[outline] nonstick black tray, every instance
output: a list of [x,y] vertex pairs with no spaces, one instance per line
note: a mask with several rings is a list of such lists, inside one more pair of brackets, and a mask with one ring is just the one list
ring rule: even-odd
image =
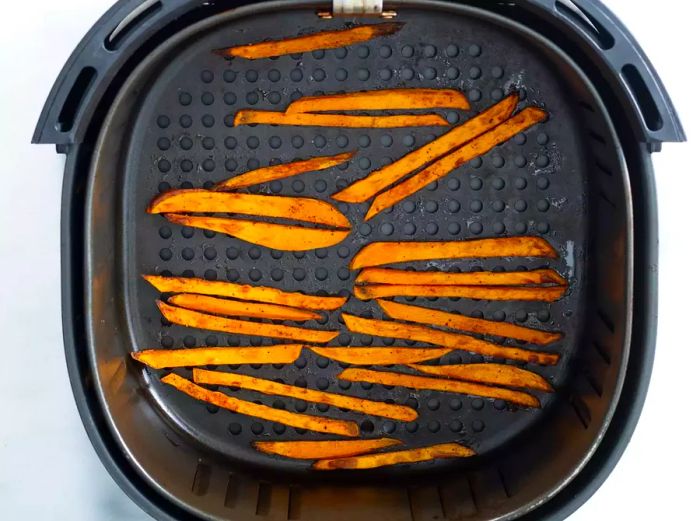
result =
[[[130,142],[118,155],[124,158],[122,195],[123,271],[121,275],[134,350],[150,347],[184,348],[202,345],[265,345],[279,342],[253,337],[237,337],[178,326],[163,326],[155,303],[158,293],[140,278],[142,274],[164,273],[275,287],[290,291],[350,295],[357,272],[348,270],[350,261],[362,246],[376,241],[445,241],[500,236],[536,235],[546,238],[561,255],[558,261],[509,258],[407,264],[417,269],[510,270],[551,266],[571,280],[569,295],[554,304],[415,298],[414,304],[564,332],[565,339],[546,348],[564,355],[557,367],[535,369],[561,388],[579,346],[586,308],[586,285],[588,249],[588,180],[592,143],[576,121],[580,108],[566,83],[535,49],[486,22],[458,20],[446,13],[417,10],[403,13],[404,28],[394,37],[380,38],[356,46],[270,60],[224,60],[210,51],[232,43],[264,40],[273,26],[283,35],[344,27],[343,21],[323,22],[311,12],[269,14],[223,23],[173,49],[139,105],[131,127],[124,130]],[[330,195],[348,183],[434,139],[443,128],[344,129],[255,125],[232,128],[232,113],[242,108],[281,110],[292,100],[319,92],[371,90],[391,87],[456,88],[469,94],[471,111],[441,111],[455,125],[515,92],[521,94],[521,106],[541,106],[551,115],[548,121],[524,133],[370,221],[362,222],[369,204],[338,205],[354,226],[349,238],[336,246],[308,252],[273,251],[222,235],[171,224],[164,218],[143,212],[154,195],[174,188],[203,187],[262,165],[353,150],[358,152],[350,162],[328,171],[309,173],[255,187],[255,192],[318,198],[333,203]],[[405,424],[244,390],[236,392],[237,397],[317,415],[355,420],[366,436],[389,435],[400,438],[409,447],[459,440],[483,455],[538,424],[556,395],[544,395],[541,411],[511,411],[504,402],[414,390],[337,381],[340,365],[306,350],[294,364],[283,366],[240,367],[242,373],[322,390],[417,407],[420,420]],[[202,443],[234,459],[282,470],[308,472],[309,462],[275,458],[254,451],[250,442],[265,439],[324,439],[323,434],[307,433],[206,406],[156,382],[166,371],[148,372],[149,385],[164,413]],[[350,333],[339,321],[341,312],[382,318],[378,305],[353,298],[341,309],[308,326],[342,331],[332,345],[389,345],[384,340]],[[484,358],[457,351],[445,356],[443,363],[473,362]],[[403,475],[426,466],[391,469]],[[442,29],[426,37],[425,24]],[[427,468],[455,464],[447,459]]]
[[[527,28],[483,10],[429,2],[401,5],[398,20],[407,23],[397,36],[343,49],[256,62],[224,61],[209,50],[271,36],[295,34],[345,26],[352,20],[320,20],[309,7],[274,4],[254,6],[214,15],[179,32],[141,60],[104,117],[88,175],[84,269],[88,365],[82,365],[103,416],[100,436],[113,436],[134,467],[119,469],[154,490],[151,501],[177,517],[244,518],[262,515],[292,519],[334,517],[510,519],[535,509],[573,479],[603,439],[622,389],[632,333],[632,202],[626,160],[643,170],[649,166],[625,154],[608,109],[586,75],[562,51]],[[240,366],[238,372],[355,395],[406,403],[419,409],[419,424],[401,425],[307,404],[306,411],[358,420],[365,436],[391,434],[411,446],[458,440],[476,449],[480,456],[464,462],[438,462],[352,476],[309,473],[308,464],[261,456],[248,448],[254,439],[317,439],[321,437],[208,407],[161,385],[157,378],[165,373],[145,370],[128,360],[129,351],[150,347],[182,348],[197,345],[258,345],[270,342],[165,325],[154,305],[157,293],[140,279],[142,273],[163,273],[276,286],[291,291],[349,293],[355,275],[346,265],[361,245],[378,240],[443,240],[532,234],[546,238],[561,255],[556,261],[506,259],[433,263],[437,269],[530,269],[551,266],[570,279],[570,292],[555,304],[415,299],[415,304],[565,332],[565,340],[551,346],[564,357],[556,368],[536,368],[558,388],[539,411],[515,410],[498,401],[355,384],[348,390],[338,386],[339,365],[304,351],[302,361],[284,368]],[[404,86],[457,88],[467,92],[474,108],[469,113],[444,113],[451,122],[462,121],[513,91],[521,95],[521,106],[534,105],[547,109],[551,118],[364,225],[361,218],[367,205],[340,205],[355,226],[347,241],[335,247],[302,254],[274,252],[226,237],[172,225],[143,211],[153,195],[172,188],[201,187],[273,161],[359,150],[348,168],[308,174],[260,188],[260,192],[328,198],[338,187],[442,133],[441,129],[340,130],[266,126],[231,128],[232,111],[248,107],[279,110],[298,95]],[[332,313],[316,326],[343,330],[335,345],[385,345],[383,339],[351,335]],[[305,405],[237,390],[236,396],[292,409]],[[381,317],[378,307],[352,299],[343,311]],[[480,360],[462,352],[445,357],[450,363]],[[82,165],[89,156],[73,156]]]

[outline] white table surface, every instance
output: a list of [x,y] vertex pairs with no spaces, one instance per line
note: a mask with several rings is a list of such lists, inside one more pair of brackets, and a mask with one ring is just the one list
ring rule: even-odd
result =
[[[70,52],[94,22],[111,5],[111,0],[26,0],[22,2],[2,2],[0,24],[0,316],[0,519],[95,521],[150,519],[122,493],[101,465],[86,436],[73,401],[64,360],[60,316],[59,219],[63,157],[56,154],[52,146],[31,146],[29,142],[44,99]],[[660,315],[657,357],[648,399],[637,431],[617,468],[596,495],[571,517],[571,521],[597,521],[616,518],[685,520],[698,517],[696,502],[699,463],[697,401],[700,342],[692,329],[700,319],[693,292],[700,292],[699,277],[689,271],[697,269],[700,192],[700,157],[696,142],[700,128],[699,26],[688,1],[641,2],[637,0],[606,0],[608,4],[632,30],[658,70],[672,96],[690,139],[690,144],[666,144],[662,153],[654,156],[658,185],[661,222]]]

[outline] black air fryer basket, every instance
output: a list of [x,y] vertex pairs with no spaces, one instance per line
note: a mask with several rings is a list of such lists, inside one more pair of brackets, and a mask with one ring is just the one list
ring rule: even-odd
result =
[[[289,1],[250,3],[191,0],[122,0],[99,20],[69,59],[49,96],[33,138],[35,143],[53,143],[66,157],[62,223],[64,336],[68,367],[79,411],[94,446],[112,476],[132,499],[157,519],[429,520],[563,519],[590,497],[616,464],[637,423],[650,376],[655,342],[657,236],[655,190],[650,156],[666,142],[686,139],[670,101],[649,61],[623,25],[597,0],[525,0],[452,3],[424,0],[394,2],[370,14],[332,14],[338,5]],[[554,349],[563,356],[558,366],[536,368],[557,390],[543,397],[541,410],[514,410],[500,400],[376,385],[345,384],[336,378],[341,366],[305,349],[298,361],[285,366],[240,366],[243,374],[410,406],[420,411],[419,420],[406,424],[238,389],[237,397],[285,409],[355,420],[366,437],[394,436],[409,446],[458,441],[476,450],[479,456],[359,472],[313,472],[307,462],[267,456],[250,449],[252,441],[270,439],[321,439],[325,437],[245,416],[197,402],[158,381],[166,372],[142,368],[128,355],[145,347],[257,346],[271,341],[176,326],[162,320],[154,301],[159,294],[141,279],[141,274],[162,273],[277,287],[284,290],[349,295],[356,275],[347,264],[363,245],[378,241],[440,241],[528,235],[545,238],[559,254],[559,259],[504,258],[434,263],[433,268],[494,271],[553,267],[570,281],[567,295],[555,303],[417,298],[413,304],[565,333]],[[521,106],[544,107],[550,118],[363,224],[366,205],[337,205],[354,226],[345,242],[320,250],[280,253],[220,234],[178,226],[143,211],[155,195],[176,188],[206,188],[233,175],[276,162],[358,150],[349,163],[326,172],[312,172],[262,186],[261,192],[329,199],[336,190],[435,138],[435,128],[351,129],[260,125],[233,127],[233,113],[243,108],[281,110],[298,96],[404,87],[454,88],[468,95],[471,111],[438,110],[452,124],[461,122],[517,91]],[[211,50],[234,45],[384,22],[383,16],[404,24],[398,33],[352,46],[262,60],[224,59]],[[333,310],[314,326],[343,332],[331,345],[388,345],[385,339],[352,334]],[[351,297],[342,312],[381,318],[378,307]],[[482,360],[465,352],[447,354],[441,362],[452,364]]]

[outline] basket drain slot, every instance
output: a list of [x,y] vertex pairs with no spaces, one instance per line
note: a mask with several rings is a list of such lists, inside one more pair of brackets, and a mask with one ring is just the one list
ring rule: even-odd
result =
[[76,116],[88,90],[97,76],[97,72],[95,68],[88,66],[82,69],[76,78],[74,83],[66,98],[58,117],[58,121],[56,127],[60,132],[69,132],[73,127]]
[[615,42],[614,37],[603,27],[588,13],[571,0],[562,1],[558,0],[555,4],[556,9],[567,19],[579,27],[603,50],[609,50],[614,46]]
[[622,75],[642,114],[646,126],[649,130],[658,131],[662,129],[663,125],[663,121],[657,105],[645,82],[636,66],[629,64],[622,67]]
[[124,17],[120,23],[112,30],[104,41],[104,45],[107,50],[112,51],[117,50],[126,37],[134,31],[142,22],[161,9],[162,5],[161,0],[146,0]]

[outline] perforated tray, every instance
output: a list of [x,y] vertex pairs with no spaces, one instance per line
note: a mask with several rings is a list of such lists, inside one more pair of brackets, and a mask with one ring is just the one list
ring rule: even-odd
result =
[[[158,294],[139,277],[146,273],[163,273],[278,287],[290,291],[350,295],[355,274],[347,267],[360,247],[375,241],[451,240],[532,234],[546,238],[562,256],[556,261],[517,259],[466,260],[409,264],[418,269],[463,270],[509,270],[553,267],[571,281],[569,294],[557,303],[411,299],[415,304],[563,332],[566,339],[546,348],[563,354],[559,366],[534,369],[560,388],[579,344],[581,323],[573,317],[584,313],[587,252],[586,156],[591,154],[576,118],[576,102],[551,66],[532,47],[486,23],[434,12],[403,12],[404,28],[396,35],[345,48],[263,60],[224,60],[210,50],[233,44],[265,40],[274,26],[277,34],[290,35],[344,26],[343,21],[320,21],[313,13],[271,14],[225,23],[177,48],[144,97],[131,129],[125,169],[122,223],[126,250],[123,283],[127,289],[127,313],[134,340],[133,348],[273,344],[274,340],[222,334],[163,324],[154,302]],[[441,111],[451,124],[459,124],[513,92],[520,92],[521,106],[541,106],[551,115],[548,121],[518,136],[368,222],[361,220],[369,204],[337,205],[353,224],[351,236],[337,246],[309,252],[275,252],[220,234],[170,224],[163,217],[145,214],[144,208],[157,193],[176,188],[207,187],[230,176],[269,164],[357,149],[353,160],[328,171],[309,173],[251,188],[254,192],[315,197],[332,202],[330,194],[442,134],[443,128],[355,129],[261,126],[232,128],[233,114],[242,107],[279,110],[298,97],[330,92],[379,89],[390,87],[456,88],[467,93],[472,106],[470,112]],[[364,436],[384,434],[398,437],[409,447],[459,440],[483,455],[536,425],[556,395],[542,395],[543,411],[512,410],[504,402],[435,392],[338,381],[341,365],[306,350],[292,366],[218,367],[296,385],[409,405],[419,410],[419,420],[405,424],[303,402],[241,390],[233,395],[290,410],[358,421]],[[234,459],[292,470],[307,471],[309,463],[257,454],[250,446],[255,439],[323,439],[323,435],[294,429],[208,406],[156,382],[165,371],[148,371],[151,387],[165,413],[200,442]],[[351,334],[339,323],[340,310],[326,315],[313,326],[343,331],[331,345],[413,345],[404,342]],[[351,298],[341,311],[380,318],[379,306]],[[477,362],[484,358],[458,351],[445,356],[443,363]],[[426,35],[426,23],[441,30]]]
[[[88,366],[85,370],[105,420],[102,428],[128,458],[129,479],[153,498],[198,517],[247,519],[262,515],[294,519],[355,519],[364,515],[379,519],[421,519],[441,514],[448,518],[500,519],[520,515],[538,506],[573,478],[595,451],[616,406],[627,362],[631,314],[631,212],[628,179],[617,136],[600,97],[585,75],[558,49],[522,26],[479,9],[431,3],[403,5],[397,20],[407,23],[398,35],[347,49],[257,62],[225,61],[209,51],[228,45],[278,36],[341,27],[349,21],[319,19],[311,9],[261,5],[219,14],[182,30],[141,61],[113,103],[96,142],[88,175],[84,272]],[[349,293],[355,274],[346,267],[360,246],[376,240],[450,240],[527,234],[544,237],[561,253],[558,261],[514,260],[436,262],[440,269],[528,269],[551,266],[569,278],[570,292],[555,304],[415,299],[416,304],[565,332],[567,339],[550,347],[564,356],[555,368],[533,368],[551,380],[558,392],[542,397],[543,410],[513,410],[502,402],[445,394],[354,384],[343,390],[335,377],[342,367],[304,351],[304,363],[282,367],[240,366],[236,371],[310,386],[377,399],[393,399],[419,408],[419,424],[395,423],[238,390],[234,395],[293,410],[356,420],[363,426],[363,436],[390,434],[413,446],[456,440],[474,447],[479,457],[351,474],[313,473],[307,463],[259,455],[248,445],[254,439],[318,439],[323,437],[209,408],[159,383],[162,372],[146,370],[127,356],[134,350],[152,347],[181,348],[194,345],[247,345],[266,341],[164,325],[154,302],[159,294],[139,278],[145,273],[168,273],[270,285],[291,291]],[[270,193],[311,195],[328,201],[340,182],[354,179],[424,143],[443,129],[348,130],[281,127],[230,127],[233,111],[246,107],[283,109],[294,95],[402,86],[459,88],[472,98],[472,111],[445,115],[455,124],[485,108],[510,91],[522,92],[521,105],[544,106],[550,119],[426,189],[364,226],[360,219],[367,205],[338,205],[354,224],[346,242],[323,251],[298,254],[271,252],[228,237],[180,228],[144,211],[149,200],[164,189],[206,185],[270,162],[358,149],[348,168],[312,173],[265,187]],[[334,313],[313,328],[342,329],[335,344],[384,345],[385,340],[349,334]],[[375,305],[351,299],[343,311],[381,316]],[[461,351],[440,362],[480,360]],[[335,78],[341,68],[348,78]]]

